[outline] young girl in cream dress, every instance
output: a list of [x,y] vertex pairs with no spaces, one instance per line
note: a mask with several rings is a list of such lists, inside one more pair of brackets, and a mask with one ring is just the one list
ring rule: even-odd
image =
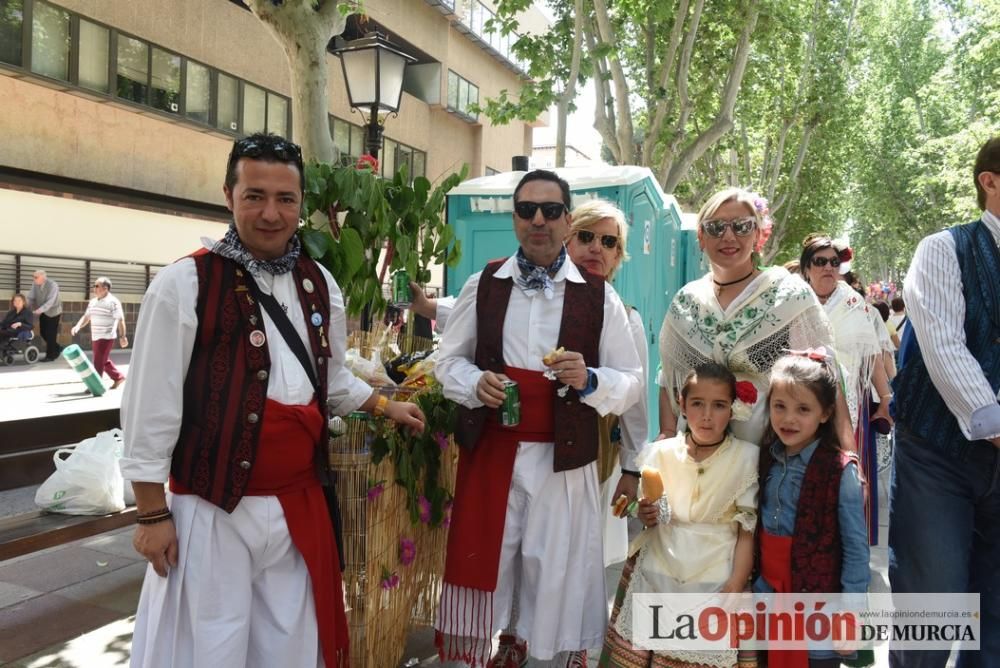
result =
[[687,420],[687,433],[649,444],[639,457],[640,466],[658,469],[664,484],[664,495],[658,500],[641,500],[637,514],[646,527],[630,547],[630,555],[621,578],[599,665],[623,668],[714,666],[724,668],[738,666],[737,650],[717,652],[655,651],[636,649],[632,643],[632,595],[638,593],[663,594],[667,593],[744,592],[753,566],[753,533],[757,522],[758,466],[759,448],[754,444],[734,438],[727,428],[735,410],[748,413],[757,396],[744,395],[737,401],[737,382],[731,371],[716,363],[705,363],[689,373],[682,386],[680,406]]

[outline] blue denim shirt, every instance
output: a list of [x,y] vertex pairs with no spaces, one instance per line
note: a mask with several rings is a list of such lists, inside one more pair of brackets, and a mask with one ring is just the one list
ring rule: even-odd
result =
[[[774,460],[761,491],[760,515],[764,529],[776,536],[792,536],[794,532],[799,497],[807,466],[819,443],[818,439],[787,459],[784,445],[778,442],[770,447]],[[842,551],[841,562],[841,584],[843,593],[867,593],[870,574],[868,537],[863,504],[863,493],[856,464],[852,463],[845,468],[841,477],[837,512],[840,526]],[[773,593],[773,589],[761,575],[754,583],[752,588],[755,593]],[[840,656],[830,650],[810,650],[810,658],[834,658]]]
[[[760,514],[764,529],[776,536],[791,536],[794,532],[798,501],[807,466],[818,445],[818,441],[814,441],[798,453],[786,459],[785,446],[779,442],[770,447],[774,462],[762,488]],[[863,502],[863,493],[856,465],[852,463],[846,467],[841,478],[838,507],[838,511],[842,548],[841,584],[843,593],[862,593],[867,591],[869,580],[869,549]],[[762,578],[758,578],[765,588],[761,588],[755,583],[753,590],[763,592],[773,591]]]

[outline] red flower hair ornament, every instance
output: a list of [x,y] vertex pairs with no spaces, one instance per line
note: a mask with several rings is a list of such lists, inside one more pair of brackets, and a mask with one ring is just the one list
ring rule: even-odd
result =
[[738,381],[736,384],[736,398],[733,402],[732,407],[732,419],[739,421],[745,421],[749,420],[752,414],[753,408],[758,399],[758,392],[754,384],[748,381]]

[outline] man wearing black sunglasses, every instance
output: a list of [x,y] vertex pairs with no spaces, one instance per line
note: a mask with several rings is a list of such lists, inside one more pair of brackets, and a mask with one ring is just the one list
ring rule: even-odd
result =
[[[386,400],[344,367],[346,335],[342,293],[330,274],[305,254],[296,233],[301,210],[304,168],[300,149],[294,144],[271,134],[256,134],[235,142],[229,157],[223,191],[234,220],[224,238],[159,271],[142,301],[130,374],[122,404],[125,449],[121,470],[133,484],[138,510],[134,547],[150,562],[137,615],[132,651],[133,666],[184,665],[338,666],[349,664],[347,627],[341,586],[335,494],[325,466],[328,416],[361,409],[422,431],[424,417],[414,404]],[[173,496],[168,506],[163,486],[168,479]]]
[[[601,643],[606,623],[605,593],[599,484],[595,462],[598,449],[598,415],[621,414],[640,398],[642,371],[622,301],[603,277],[580,269],[569,259],[563,243],[570,229],[569,184],[551,171],[537,170],[524,175],[514,192],[513,228],[520,245],[514,257],[490,263],[466,282],[451,314],[440,348],[436,373],[446,396],[460,404],[456,437],[462,448],[437,630],[443,660],[474,659],[489,666],[518,665],[529,655],[540,660],[560,659],[562,665],[585,666],[585,650]],[[520,424],[500,425],[497,409],[507,400],[507,382],[516,382],[520,405]],[[494,632],[510,627],[515,633],[501,635],[498,654],[489,659]]]

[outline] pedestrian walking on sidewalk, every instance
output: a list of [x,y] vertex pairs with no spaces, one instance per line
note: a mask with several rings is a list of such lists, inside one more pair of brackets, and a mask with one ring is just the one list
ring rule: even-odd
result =
[[96,279],[94,286],[95,297],[91,300],[84,314],[71,330],[73,337],[89,322],[91,327],[93,362],[99,376],[106,372],[112,381],[111,389],[117,389],[125,380],[125,376],[115,366],[110,357],[115,338],[115,333],[119,332],[119,342],[122,348],[128,347],[124,314],[121,302],[110,292],[112,283],[109,278],[103,276]]
[[62,308],[59,285],[53,280],[48,278],[45,270],[36,270],[33,275],[33,284],[28,296],[29,306],[35,315],[39,317],[40,334],[46,345],[46,355],[43,361],[53,361],[59,358],[62,348],[58,343],[59,322],[61,318]]
[[[924,238],[918,246],[905,281],[908,325],[900,348],[900,370],[895,380],[896,438],[890,496],[889,577],[893,593],[971,592],[980,594],[981,626],[979,653],[962,650],[958,666],[1000,666],[1000,502],[1000,401],[1000,281],[1000,139],[998,135],[982,145],[974,165],[974,181],[982,217],[972,223],[956,226]],[[899,668],[945,667],[949,651],[904,651],[890,646],[890,665]]]
[[[350,662],[337,533],[338,514],[332,480],[325,467],[328,417],[362,410],[422,432],[425,418],[415,404],[388,400],[355,376],[345,367],[346,321],[342,291],[328,271],[307,256],[296,233],[302,209],[305,172],[300,147],[272,134],[254,134],[235,142],[229,157],[223,191],[234,220],[224,238],[160,270],[142,301],[130,371],[121,406],[125,445],[121,467],[125,479],[133,481],[137,507],[136,550],[150,561],[138,607],[131,656],[132,667],[244,668],[307,667],[347,668]],[[168,506],[163,484],[169,480],[172,496]]]

